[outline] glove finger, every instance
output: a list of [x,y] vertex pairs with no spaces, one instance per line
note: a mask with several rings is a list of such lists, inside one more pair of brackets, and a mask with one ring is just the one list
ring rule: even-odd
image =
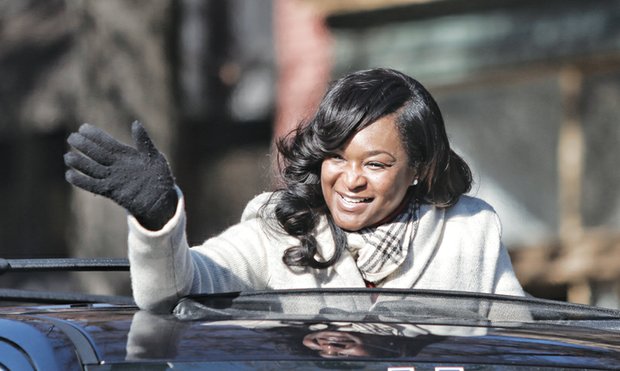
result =
[[93,160],[105,166],[113,164],[115,157],[115,152],[111,152],[107,150],[98,144],[87,138],[79,133],[71,133],[67,139],[68,144],[69,144],[74,148]]
[[104,166],[90,158],[78,153],[74,152],[69,152],[64,155],[64,161],[67,166],[76,170],[84,174],[97,179],[102,179],[110,175],[110,170],[108,167]]
[[143,126],[139,121],[134,121],[132,124],[132,137],[137,149],[139,152],[154,155],[160,153],[157,149]]
[[71,184],[75,186],[95,194],[102,195],[107,192],[106,190],[104,182],[81,173],[73,169],[70,169],[65,172],[65,179]]
[[88,123],[83,123],[80,127],[78,131],[81,135],[95,143],[99,145],[103,148],[113,153],[126,151],[130,147],[122,143],[110,135],[106,132]]

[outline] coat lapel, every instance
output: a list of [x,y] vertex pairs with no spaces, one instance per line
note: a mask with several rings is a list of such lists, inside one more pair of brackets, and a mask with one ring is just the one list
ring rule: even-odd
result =
[[[344,250],[340,258],[329,270],[333,269],[332,274],[339,276],[335,283],[334,287],[365,287],[365,284],[354,260],[348,250]],[[335,246],[330,228],[325,217],[322,217],[316,229],[315,235],[318,243],[317,254],[319,259],[328,259],[332,257],[335,251]]]
[[388,288],[414,288],[417,282],[424,273],[430,264],[440,244],[444,228],[445,218],[445,209],[436,207],[429,205],[422,205],[420,208],[420,217],[418,229],[412,244],[409,247],[408,257],[398,270],[388,277],[383,287]]

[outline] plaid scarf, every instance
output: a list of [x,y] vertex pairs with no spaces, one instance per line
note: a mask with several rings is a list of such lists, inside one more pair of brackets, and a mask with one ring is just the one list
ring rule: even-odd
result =
[[382,280],[395,271],[403,262],[407,256],[411,244],[416,234],[418,223],[418,202],[411,202],[405,210],[390,222],[376,227],[364,228],[356,232],[347,233],[348,241],[348,249],[353,255],[356,260],[357,265],[364,279],[369,282],[376,283]]

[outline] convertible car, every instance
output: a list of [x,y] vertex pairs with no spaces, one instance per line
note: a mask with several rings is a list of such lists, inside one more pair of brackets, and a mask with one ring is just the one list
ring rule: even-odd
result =
[[[14,290],[1,290],[3,305],[0,309],[0,370],[183,370],[187,369],[222,370],[382,370],[389,371],[430,370],[454,371],[458,370],[585,369],[599,370],[620,369],[620,312],[606,309],[541,299],[446,291],[369,289],[314,289],[210,294],[182,298],[169,314],[155,314],[139,310],[130,298]],[[126,261],[107,261],[102,264],[69,263],[77,270],[98,269],[126,269]],[[21,262],[0,260],[0,273],[19,269]],[[42,270],[63,265],[48,261],[37,269]]]

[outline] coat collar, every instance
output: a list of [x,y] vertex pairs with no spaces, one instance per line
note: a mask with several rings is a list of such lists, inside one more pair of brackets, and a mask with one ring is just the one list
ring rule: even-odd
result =
[[[418,229],[413,242],[409,248],[407,259],[403,263],[392,275],[388,276],[381,286],[387,288],[412,288],[423,274],[433,257],[441,241],[445,222],[445,209],[427,205],[422,205],[419,212],[420,217]],[[342,277],[344,282],[350,283],[350,287],[365,287],[364,282],[352,255],[347,250],[342,252],[341,258],[333,266],[335,273]],[[315,235],[318,243],[317,254],[317,259],[326,260],[333,256],[335,250],[335,246],[326,217],[322,217],[315,230]]]

